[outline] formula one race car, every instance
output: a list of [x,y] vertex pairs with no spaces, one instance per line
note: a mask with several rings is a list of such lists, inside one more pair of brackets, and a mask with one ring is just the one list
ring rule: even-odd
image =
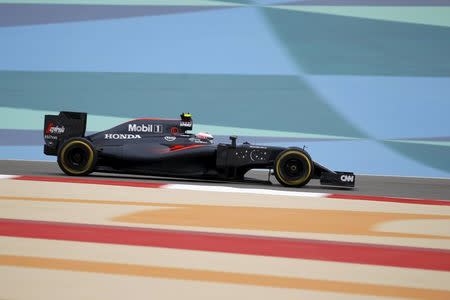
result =
[[244,180],[245,173],[252,169],[271,169],[281,185],[292,187],[302,187],[314,178],[320,179],[320,184],[347,187],[355,187],[355,174],[348,172],[338,172],[332,171],[312,160],[310,156],[304,149],[254,145],[247,143],[237,145],[235,136],[230,136],[231,144],[214,144],[212,135],[207,134],[194,134],[188,133],[193,127],[191,115],[183,112],[180,119],[161,119],[147,118],[131,120],[110,129],[87,136],[85,137],[87,113],[62,112],[58,115],[46,115],[44,124],[45,154],[57,156],[57,161],[61,169],[68,175],[83,176],[95,171],[104,172],[125,173],[211,179],[234,180]]

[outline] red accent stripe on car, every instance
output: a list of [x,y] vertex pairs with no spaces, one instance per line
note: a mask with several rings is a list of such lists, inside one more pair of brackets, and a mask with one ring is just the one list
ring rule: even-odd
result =
[[91,184],[107,185],[120,186],[134,187],[153,188],[160,188],[165,186],[167,184],[159,183],[148,182],[130,181],[117,181],[113,180],[93,179],[89,178],[69,177],[30,176],[20,176],[12,179],[15,180],[39,181],[50,182],[74,183]]
[[450,251],[433,249],[337,242],[267,237],[244,235],[210,233],[198,232],[127,227],[65,223],[6,219],[0,219],[0,235],[5,236],[87,242],[143,246],[171,248],[177,249],[207,251],[292,258],[389,266],[435,270],[450,271]]
[[169,148],[169,152],[175,152],[185,150],[197,148],[207,146],[205,145],[186,145],[188,146],[180,145],[174,145]]
[[133,119],[129,121],[126,122],[140,121],[144,120],[145,121],[180,121],[182,120],[178,119],[162,118],[135,118],[137,119]]
[[398,203],[416,204],[446,206],[450,206],[450,201],[446,200],[428,199],[401,198],[395,197],[373,196],[364,195],[342,194],[331,194],[326,197],[332,199],[364,200],[369,201],[391,202]]

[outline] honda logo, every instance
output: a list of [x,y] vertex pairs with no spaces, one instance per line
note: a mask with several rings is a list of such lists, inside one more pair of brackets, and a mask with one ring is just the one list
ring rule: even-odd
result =
[[136,134],[105,134],[105,139],[113,139],[117,140],[130,139],[141,139],[141,136]]

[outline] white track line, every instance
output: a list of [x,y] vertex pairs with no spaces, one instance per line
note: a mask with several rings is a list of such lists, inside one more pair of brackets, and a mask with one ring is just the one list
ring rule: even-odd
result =
[[0,179],[11,179],[19,177],[20,176],[14,175],[6,175],[0,174]]
[[200,185],[171,184],[167,184],[161,187],[165,189],[186,190],[196,191],[219,192],[236,193],[253,194],[276,195],[284,196],[309,197],[315,197],[319,198],[328,196],[328,193],[322,193],[300,192],[287,191],[264,189],[255,189],[241,188],[222,186]]
[[[260,189],[256,189],[240,188],[224,186],[204,185],[175,184],[163,184],[158,188],[167,189],[179,190],[200,191],[212,192],[231,193],[249,194],[270,195],[283,196],[306,197],[317,197],[315,198],[327,197],[330,193],[320,193],[302,192],[284,191],[278,190]],[[11,179],[23,177],[16,175],[4,175],[0,174],[0,179]]]

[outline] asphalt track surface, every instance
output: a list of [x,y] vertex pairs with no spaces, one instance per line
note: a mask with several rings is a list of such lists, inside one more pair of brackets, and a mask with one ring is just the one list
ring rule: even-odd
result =
[[[327,187],[321,186],[317,180],[312,180],[307,186],[300,189],[292,189],[280,186],[272,175],[271,178],[271,184],[267,184],[268,173],[264,171],[252,171],[247,174],[248,181],[244,182],[209,181],[178,178],[156,177],[136,175],[100,173],[93,173],[86,178],[100,179],[136,181],[162,183],[179,183],[209,185],[217,185],[244,188],[274,189],[310,192],[331,193],[396,197],[419,198],[450,200],[450,179],[423,178],[407,177],[377,176],[357,175],[355,188],[351,189]],[[0,174],[17,175],[47,176],[68,177],[59,168],[56,162],[28,161],[1,160],[0,163]]]

